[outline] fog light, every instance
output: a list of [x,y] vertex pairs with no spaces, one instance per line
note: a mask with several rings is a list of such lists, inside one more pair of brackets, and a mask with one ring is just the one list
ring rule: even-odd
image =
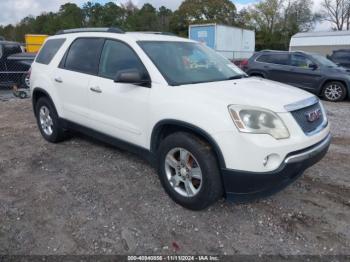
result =
[[281,161],[280,160],[280,156],[277,154],[268,154],[263,160],[263,166],[271,170],[275,169],[279,166]]

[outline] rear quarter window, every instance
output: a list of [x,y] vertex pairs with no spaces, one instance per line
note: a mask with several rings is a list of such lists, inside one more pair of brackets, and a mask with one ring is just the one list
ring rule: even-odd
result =
[[46,41],[46,42],[37,56],[36,61],[38,63],[44,64],[47,65],[50,63],[60,48],[66,40],[67,39],[53,39]]
[[104,38],[77,38],[71,45],[65,57],[61,63],[61,67],[67,70],[74,71],[82,73],[91,74],[97,75],[99,67],[99,62],[102,49],[104,42]]

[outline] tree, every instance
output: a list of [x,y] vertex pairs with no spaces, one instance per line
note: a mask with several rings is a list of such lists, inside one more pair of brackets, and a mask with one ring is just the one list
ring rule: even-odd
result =
[[[244,8],[237,14],[236,8],[231,0],[185,0],[175,12],[163,6],[157,9],[150,4],[144,4],[140,9],[130,0],[122,5],[117,5],[112,1],[101,5],[95,1],[87,1],[82,8],[72,3],[68,3],[61,6],[58,12],[43,13],[36,17],[28,16],[15,25],[0,26],[0,34],[10,40],[23,41],[25,33],[50,34],[55,34],[58,30],[79,27],[105,27],[116,26],[128,31],[157,31],[172,32],[182,36],[187,36],[189,25],[197,23],[217,23],[242,27],[256,30],[256,49],[287,49],[292,35],[296,33],[310,30],[314,25],[317,17],[312,11],[312,0],[263,0],[248,8]],[[321,0],[326,1],[330,14],[334,11],[340,18],[333,21],[339,21],[335,29],[340,30],[349,27],[349,12],[341,12],[350,0]],[[343,9],[338,6],[343,6]]]
[[150,4],[144,4],[142,8],[139,10],[134,10],[132,14],[128,16],[126,23],[126,28],[127,30],[136,31],[158,31],[159,29],[158,23],[157,10]]
[[79,28],[83,26],[83,13],[81,9],[75,4],[70,3],[66,3],[60,7],[57,17],[58,20],[61,28],[62,29]]
[[291,36],[299,32],[307,31],[313,27],[317,17],[312,12],[312,0],[265,0],[247,9],[242,10],[238,15],[237,20],[241,25],[244,23],[250,28],[256,29],[256,49],[287,49],[288,47]]
[[158,18],[160,31],[165,32],[171,31],[170,30],[170,21],[173,14],[173,12],[169,9],[164,6],[161,6],[158,11]]
[[236,12],[236,8],[234,4],[229,0],[185,0],[180,6],[178,10],[174,14],[171,24],[172,29],[176,32],[183,35],[187,34],[188,27],[190,24],[201,23],[217,23],[229,25],[233,25],[235,20]]
[[98,3],[94,3],[89,1],[83,5],[83,25],[87,27],[98,27],[102,26],[103,7],[102,5]]
[[51,35],[56,33],[58,30],[62,29],[62,27],[56,13],[50,12],[48,13],[42,13],[41,15],[37,16],[34,22],[33,27],[33,33],[42,34],[47,34]]
[[337,30],[342,30],[346,28],[346,30],[350,30],[350,0],[323,0],[322,7],[322,13],[323,19],[330,22],[334,25],[334,29]]
[[111,27],[113,26],[118,27],[123,27],[127,18],[126,11],[121,7],[112,2],[110,2],[105,4],[102,8],[101,24],[104,26]]

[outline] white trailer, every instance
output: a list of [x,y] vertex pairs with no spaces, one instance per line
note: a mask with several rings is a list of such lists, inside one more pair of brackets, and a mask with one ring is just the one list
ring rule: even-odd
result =
[[216,24],[200,24],[196,25],[189,25],[189,38],[193,40],[205,43],[208,46],[214,49],[226,57],[233,60],[237,60],[241,59],[248,58],[254,53],[255,49],[255,32],[251,30],[248,30],[236,27],[222,25]]
[[331,55],[333,50],[346,49],[350,49],[350,31],[334,31],[330,32],[316,32],[298,33],[291,38],[290,45],[290,51],[295,51],[316,52],[325,55]]

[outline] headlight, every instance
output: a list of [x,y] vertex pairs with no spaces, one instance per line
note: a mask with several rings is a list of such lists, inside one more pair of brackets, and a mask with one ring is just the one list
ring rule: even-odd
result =
[[234,105],[229,106],[229,111],[234,122],[239,131],[246,133],[263,134],[268,134],[277,139],[284,139],[289,137],[289,132],[287,128],[279,116],[275,113],[271,111],[261,108],[255,108],[253,107]]

